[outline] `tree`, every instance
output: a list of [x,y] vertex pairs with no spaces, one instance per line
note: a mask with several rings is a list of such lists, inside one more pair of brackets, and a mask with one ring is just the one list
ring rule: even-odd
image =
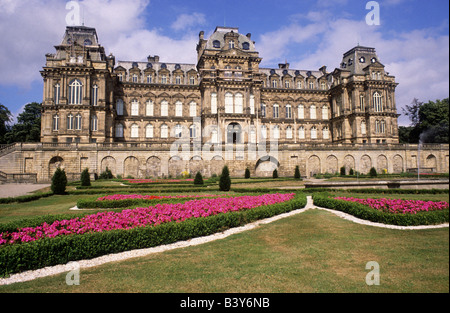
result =
[[12,120],[12,115],[8,108],[1,104],[0,105],[0,145],[1,143],[5,143],[7,142],[5,136],[9,131],[10,129],[10,124]]
[[246,168],[245,173],[245,178],[248,179],[250,178],[251,174],[249,168]]
[[340,176],[345,176],[346,174],[346,170],[345,166],[344,166],[340,168]]
[[91,186],[90,176],[88,168],[86,168],[86,169],[82,171],[81,176],[81,186]]
[[229,170],[227,166],[225,165],[223,168],[222,173],[220,177],[219,185],[219,189],[222,191],[229,191],[231,188],[231,179],[229,174]]
[[67,178],[64,170],[58,167],[55,172],[52,178],[51,190],[52,190],[54,194],[61,195],[65,194],[65,191],[67,183]]
[[17,123],[13,125],[8,133],[5,137],[8,143],[21,142],[39,142],[41,133],[41,103],[33,102],[26,105],[23,112],[19,114],[17,119]]
[[375,168],[373,167],[371,168],[369,173],[370,177],[377,177],[377,172]]
[[200,171],[198,172],[197,173],[194,180],[194,185],[203,185],[204,183],[203,178]]
[[403,109],[403,113],[410,118],[412,125],[408,127],[399,127],[399,134],[400,142],[405,143],[449,143],[449,98],[441,100],[431,101],[424,103],[414,99],[411,105]]
[[294,178],[297,179],[301,179],[301,175],[300,173],[299,166],[296,166],[295,169]]

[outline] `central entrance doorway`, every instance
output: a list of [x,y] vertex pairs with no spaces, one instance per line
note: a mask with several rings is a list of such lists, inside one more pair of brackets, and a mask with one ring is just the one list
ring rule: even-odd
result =
[[241,126],[237,123],[232,123],[228,125],[227,130],[227,143],[232,144],[237,144],[242,143],[242,130]]

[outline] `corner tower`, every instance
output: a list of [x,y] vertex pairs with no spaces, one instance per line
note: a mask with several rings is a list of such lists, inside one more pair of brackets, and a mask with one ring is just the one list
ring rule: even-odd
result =
[[332,113],[331,121],[333,132],[333,141],[339,143],[398,143],[398,117],[395,99],[395,91],[397,84],[394,77],[385,71],[385,67],[379,60],[374,48],[358,46],[345,53],[339,68],[331,74],[333,83],[330,90]]

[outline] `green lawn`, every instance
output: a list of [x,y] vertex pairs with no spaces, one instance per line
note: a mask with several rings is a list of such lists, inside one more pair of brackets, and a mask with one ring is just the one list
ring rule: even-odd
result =
[[[0,286],[0,292],[170,292],[235,292],[239,293],[252,292],[286,293],[317,292],[337,293],[346,292],[449,292],[449,228],[441,229],[413,231],[392,230],[359,225],[339,218],[325,211],[313,210],[263,226],[253,230],[199,246],[186,248],[81,270],[79,286],[66,286],[64,274],[6,286]],[[365,268],[368,261],[377,261],[380,266],[380,286],[368,286],[364,280],[368,272]]]

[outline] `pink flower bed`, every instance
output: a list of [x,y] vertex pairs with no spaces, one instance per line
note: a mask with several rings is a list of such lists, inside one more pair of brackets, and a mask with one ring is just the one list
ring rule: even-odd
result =
[[350,197],[337,197],[333,199],[355,202],[366,205],[370,207],[381,211],[393,213],[408,214],[415,214],[419,212],[423,212],[440,210],[449,209],[449,203],[444,201],[436,202],[430,201],[412,200],[390,199],[370,199],[372,198],[365,199],[361,199]]
[[86,216],[82,218],[76,218],[68,220],[62,220],[56,221],[50,224],[44,223],[40,226],[23,228],[11,233],[5,232],[0,234],[0,245],[10,244],[35,241],[42,238],[53,238],[58,236],[99,232],[122,229],[129,229],[137,227],[152,226],[173,221],[180,222],[190,218],[205,217],[218,214],[255,208],[261,206],[284,202],[292,199],[295,194],[268,194],[259,196],[243,196],[231,198],[210,198],[191,200],[184,203],[168,204],[159,204],[145,208],[128,209],[118,213],[114,212],[102,212]]
[[178,179],[162,180],[144,179],[123,179],[129,183],[135,184],[146,183],[167,183],[186,182],[192,182],[195,180],[193,179]]
[[184,198],[204,198],[219,197],[219,195],[187,195],[167,196],[145,195],[139,195],[135,194],[131,195],[123,195],[117,194],[115,195],[110,195],[98,198],[97,201],[114,200],[118,200],[139,199],[146,200],[161,199],[165,199]]

